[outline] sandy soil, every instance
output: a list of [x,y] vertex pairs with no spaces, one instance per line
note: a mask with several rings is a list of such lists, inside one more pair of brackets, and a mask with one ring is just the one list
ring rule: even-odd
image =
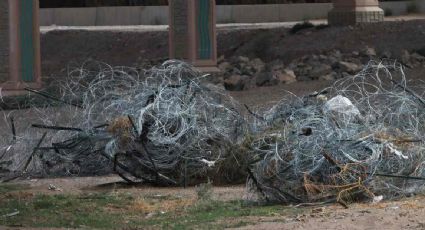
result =
[[294,217],[281,217],[262,221],[260,219],[258,224],[239,228],[248,230],[295,229],[315,229],[355,230],[364,230],[385,229],[389,230],[410,229],[425,229],[425,197],[417,197],[393,202],[385,202],[377,204],[357,204],[352,206],[348,209],[336,206],[328,206],[311,208],[310,213]]

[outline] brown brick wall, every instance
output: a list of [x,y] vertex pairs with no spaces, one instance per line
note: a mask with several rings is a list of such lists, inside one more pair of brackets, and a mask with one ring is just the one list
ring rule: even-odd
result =
[[9,21],[8,16],[9,18],[8,7],[8,1],[6,0],[0,0],[0,83],[5,81],[8,79],[9,71],[8,67],[9,65]]

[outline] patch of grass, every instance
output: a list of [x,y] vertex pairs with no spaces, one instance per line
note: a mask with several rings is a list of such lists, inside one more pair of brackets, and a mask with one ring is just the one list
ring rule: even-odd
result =
[[[170,197],[158,199],[149,197],[135,197],[125,194],[95,193],[93,194],[71,195],[52,195],[14,196],[6,196],[0,200],[0,226],[14,226],[48,228],[84,228],[91,229],[95,228],[104,229],[138,228],[179,229],[221,229],[227,227],[238,227],[250,224],[244,217],[251,216],[262,216],[293,215],[303,212],[303,209],[290,208],[278,205],[272,206],[254,206],[241,201],[218,201],[209,199],[197,201],[180,197]],[[12,213],[19,210],[19,214],[11,217],[4,217],[4,215]]]
[[[263,206],[249,205],[242,201],[232,201],[228,202],[218,201],[209,201],[205,202],[201,201],[189,209],[187,211],[184,215],[173,221],[169,224],[161,224],[163,228],[183,229],[186,227],[190,226],[196,229],[200,228],[205,229],[222,229],[230,226],[226,225],[225,219],[239,220],[239,225],[246,225],[251,223],[243,221],[244,217],[253,216],[264,216],[287,215],[291,215],[301,213],[302,209],[289,208],[281,205],[267,206]],[[240,221],[239,218],[242,218]]]
[[54,195],[55,196],[43,195],[36,195],[32,197],[28,197],[23,199],[19,197],[7,197],[0,201],[0,216],[3,216],[16,210],[20,212],[18,215],[11,217],[1,217],[0,220],[0,225],[7,226],[41,227],[72,228],[86,226],[92,228],[112,228],[124,224],[123,219],[123,214],[113,210],[124,208],[130,202],[124,197],[117,197],[109,195],[95,196],[90,196]]
[[207,201],[212,199],[212,185],[211,181],[207,181],[209,182],[201,184],[200,185],[196,187],[196,191],[198,200],[202,200]]

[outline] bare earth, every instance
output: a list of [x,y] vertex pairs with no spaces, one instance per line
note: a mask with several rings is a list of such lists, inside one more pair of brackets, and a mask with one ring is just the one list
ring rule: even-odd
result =
[[[263,217],[259,216],[227,219],[221,220],[229,224],[245,221],[258,224],[245,226],[238,229],[256,230],[265,229],[334,229],[342,230],[347,229],[385,229],[389,230],[408,229],[425,229],[425,196],[419,196],[390,202],[381,202],[376,204],[364,203],[351,205],[348,210],[338,205],[315,206],[311,207],[304,214],[298,215]],[[191,198],[195,197],[196,193],[194,188],[168,188],[138,187],[130,187],[120,184],[121,178],[114,176],[97,177],[46,179],[31,179],[18,182],[32,186],[25,192],[48,194],[71,194],[93,192],[123,192],[135,194],[142,196],[156,195],[165,196],[170,195]],[[215,187],[213,190],[213,198],[227,201],[240,199],[245,195],[245,186],[222,187]],[[63,191],[53,191],[48,189],[51,184]]]
[[394,202],[386,202],[374,205],[370,204],[359,204],[351,206],[348,210],[340,207],[332,206],[320,207],[312,208],[310,213],[295,217],[278,217],[274,219],[261,221],[261,217],[258,220],[260,224],[239,228],[242,229],[263,230],[280,229],[332,229],[339,230],[348,229],[352,230],[357,229],[365,230],[384,229],[388,230],[411,229],[425,229],[425,197],[418,197],[410,199],[406,199]]
[[[29,185],[30,189],[25,191],[35,193],[51,195],[60,193],[73,194],[78,194],[90,192],[111,192],[115,191],[141,195],[143,196],[154,195],[161,195],[165,196],[169,195],[187,197],[195,197],[196,193],[193,187],[185,189],[180,187],[170,188],[151,187],[142,185],[138,186],[129,186],[123,182],[121,178],[112,174],[111,176],[95,177],[84,177],[64,178],[42,179],[30,179],[18,182],[21,184]],[[240,195],[245,192],[245,186],[230,186],[228,187],[214,187],[213,191],[215,199],[225,200],[223,201],[241,199]],[[54,191],[49,189],[49,185],[53,185],[63,191]]]
[[[250,58],[259,58],[266,62],[270,62],[278,59],[288,63],[294,59],[310,54],[318,54],[335,49],[345,52],[359,51],[367,46],[374,47],[379,55],[385,52],[392,54],[392,58],[399,58],[402,50],[414,51],[425,47],[425,20],[423,15],[415,17],[405,18],[411,21],[395,21],[352,27],[329,27],[318,30],[314,29],[291,35],[288,28],[292,23],[284,23],[237,25],[222,26],[218,28],[218,56],[222,56],[227,59],[233,56],[246,56]],[[118,27],[98,29],[81,27],[77,28],[44,28],[41,38],[42,71],[44,79],[66,77],[68,68],[81,67],[86,60],[94,60],[104,62],[114,66],[132,66],[139,67],[145,62],[155,60],[165,60],[168,55],[168,33],[165,28],[150,27],[134,27],[124,28]]]

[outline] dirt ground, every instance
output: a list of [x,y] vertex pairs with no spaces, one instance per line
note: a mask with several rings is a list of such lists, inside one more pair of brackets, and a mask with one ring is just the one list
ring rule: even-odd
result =
[[[260,58],[264,61],[268,62],[279,59],[287,63],[306,54],[317,54],[334,49],[344,52],[359,51],[367,46],[376,48],[378,55],[387,52],[391,53],[394,58],[398,58],[402,50],[414,51],[425,47],[425,19],[420,20],[395,21],[352,27],[327,27],[319,30],[312,29],[296,34],[290,34],[287,26],[278,24],[272,27],[266,25],[254,26],[231,26],[218,28],[218,55],[227,58],[240,55],[252,58]],[[79,29],[66,30],[58,29],[45,31],[41,37],[42,67],[43,77],[47,79],[52,77],[56,79],[67,75],[67,69],[81,67],[85,61],[92,60],[104,62],[114,66],[139,66],[148,61],[165,60],[168,55],[168,34],[166,30],[156,30],[120,29],[115,30],[107,29],[101,30]]]
[[[302,96],[307,95],[315,91],[320,91],[320,90],[330,86],[335,82],[332,81],[311,81],[297,82],[290,84],[284,85],[280,85],[268,87],[261,87],[249,90],[243,91],[232,91],[228,93],[242,104],[245,104],[251,107],[262,109],[266,109],[280,101],[283,97],[289,93],[292,93],[298,96]],[[418,82],[425,80],[425,68],[417,68],[413,69],[407,69],[405,73],[408,80],[411,86]],[[418,92],[419,94],[423,94],[424,92]]]
[[[31,179],[17,182],[20,184],[25,185],[29,185],[30,189],[25,191],[49,195],[57,194],[59,192],[49,189],[49,185],[54,185],[62,190],[63,193],[70,194],[78,194],[90,192],[106,192],[119,191],[133,194],[144,195],[161,195],[165,196],[169,195],[189,197],[193,197],[197,196],[193,187],[186,189],[178,187],[170,188],[153,187],[141,185],[130,186],[124,183],[120,177],[112,175],[111,176],[93,177],[56,178],[48,179]],[[225,201],[230,200],[241,199],[240,194],[245,193],[245,186],[228,186],[226,187],[214,187],[213,190],[214,198]]]
[[258,218],[258,224],[243,227],[238,229],[253,230],[291,229],[314,229],[321,230],[325,229],[340,230],[367,230],[384,229],[389,230],[412,229],[425,229],[425,201],[424,197],[416,197],[418,198],[406,199],[394,202],[385,202],[378,204],[358,204],[354,205],[348,209],[344,209],[340,207],[332,206],[328,206],[311,208],[310,213],[300,215],[295,217],[278,217],[270,220]]
[[[242,221],[252,223],[247,225],[233,229],[259,230],[264,229],[345,229],[386,229],[390,230],[403,229],[425,229],[425,196],[418,196],[416,197],[406,198],[390,202],[385,201],[376,204],[368,203],[353,204],[347,209],[337,205],[312,206],[307,208],[302,214],[284,215],[279,214],[264,216],[256,216],[227,218],[219,221],[224,222],[229,226]],[[195,188],[163,188],[124,186],[121,182],[121,178],[114,176],[97,177],[46,179],[31,179],[18,182],[31,187],[24,192],[29,193],[39,193],[48,195],[67,194],[74,194],[92,192],[122,192],[134,194],[141,196],[166,196],[170,195],[191,198],[196,198]],[[237,200],[247,196],[244,186],[235,186],[231,187],[217,187],[213,188],[213,198],[225,201]],[[54,191],[49,189],[51,184],[62,191]],[[29,229],[27,228],[3,228],[6,229]]]

